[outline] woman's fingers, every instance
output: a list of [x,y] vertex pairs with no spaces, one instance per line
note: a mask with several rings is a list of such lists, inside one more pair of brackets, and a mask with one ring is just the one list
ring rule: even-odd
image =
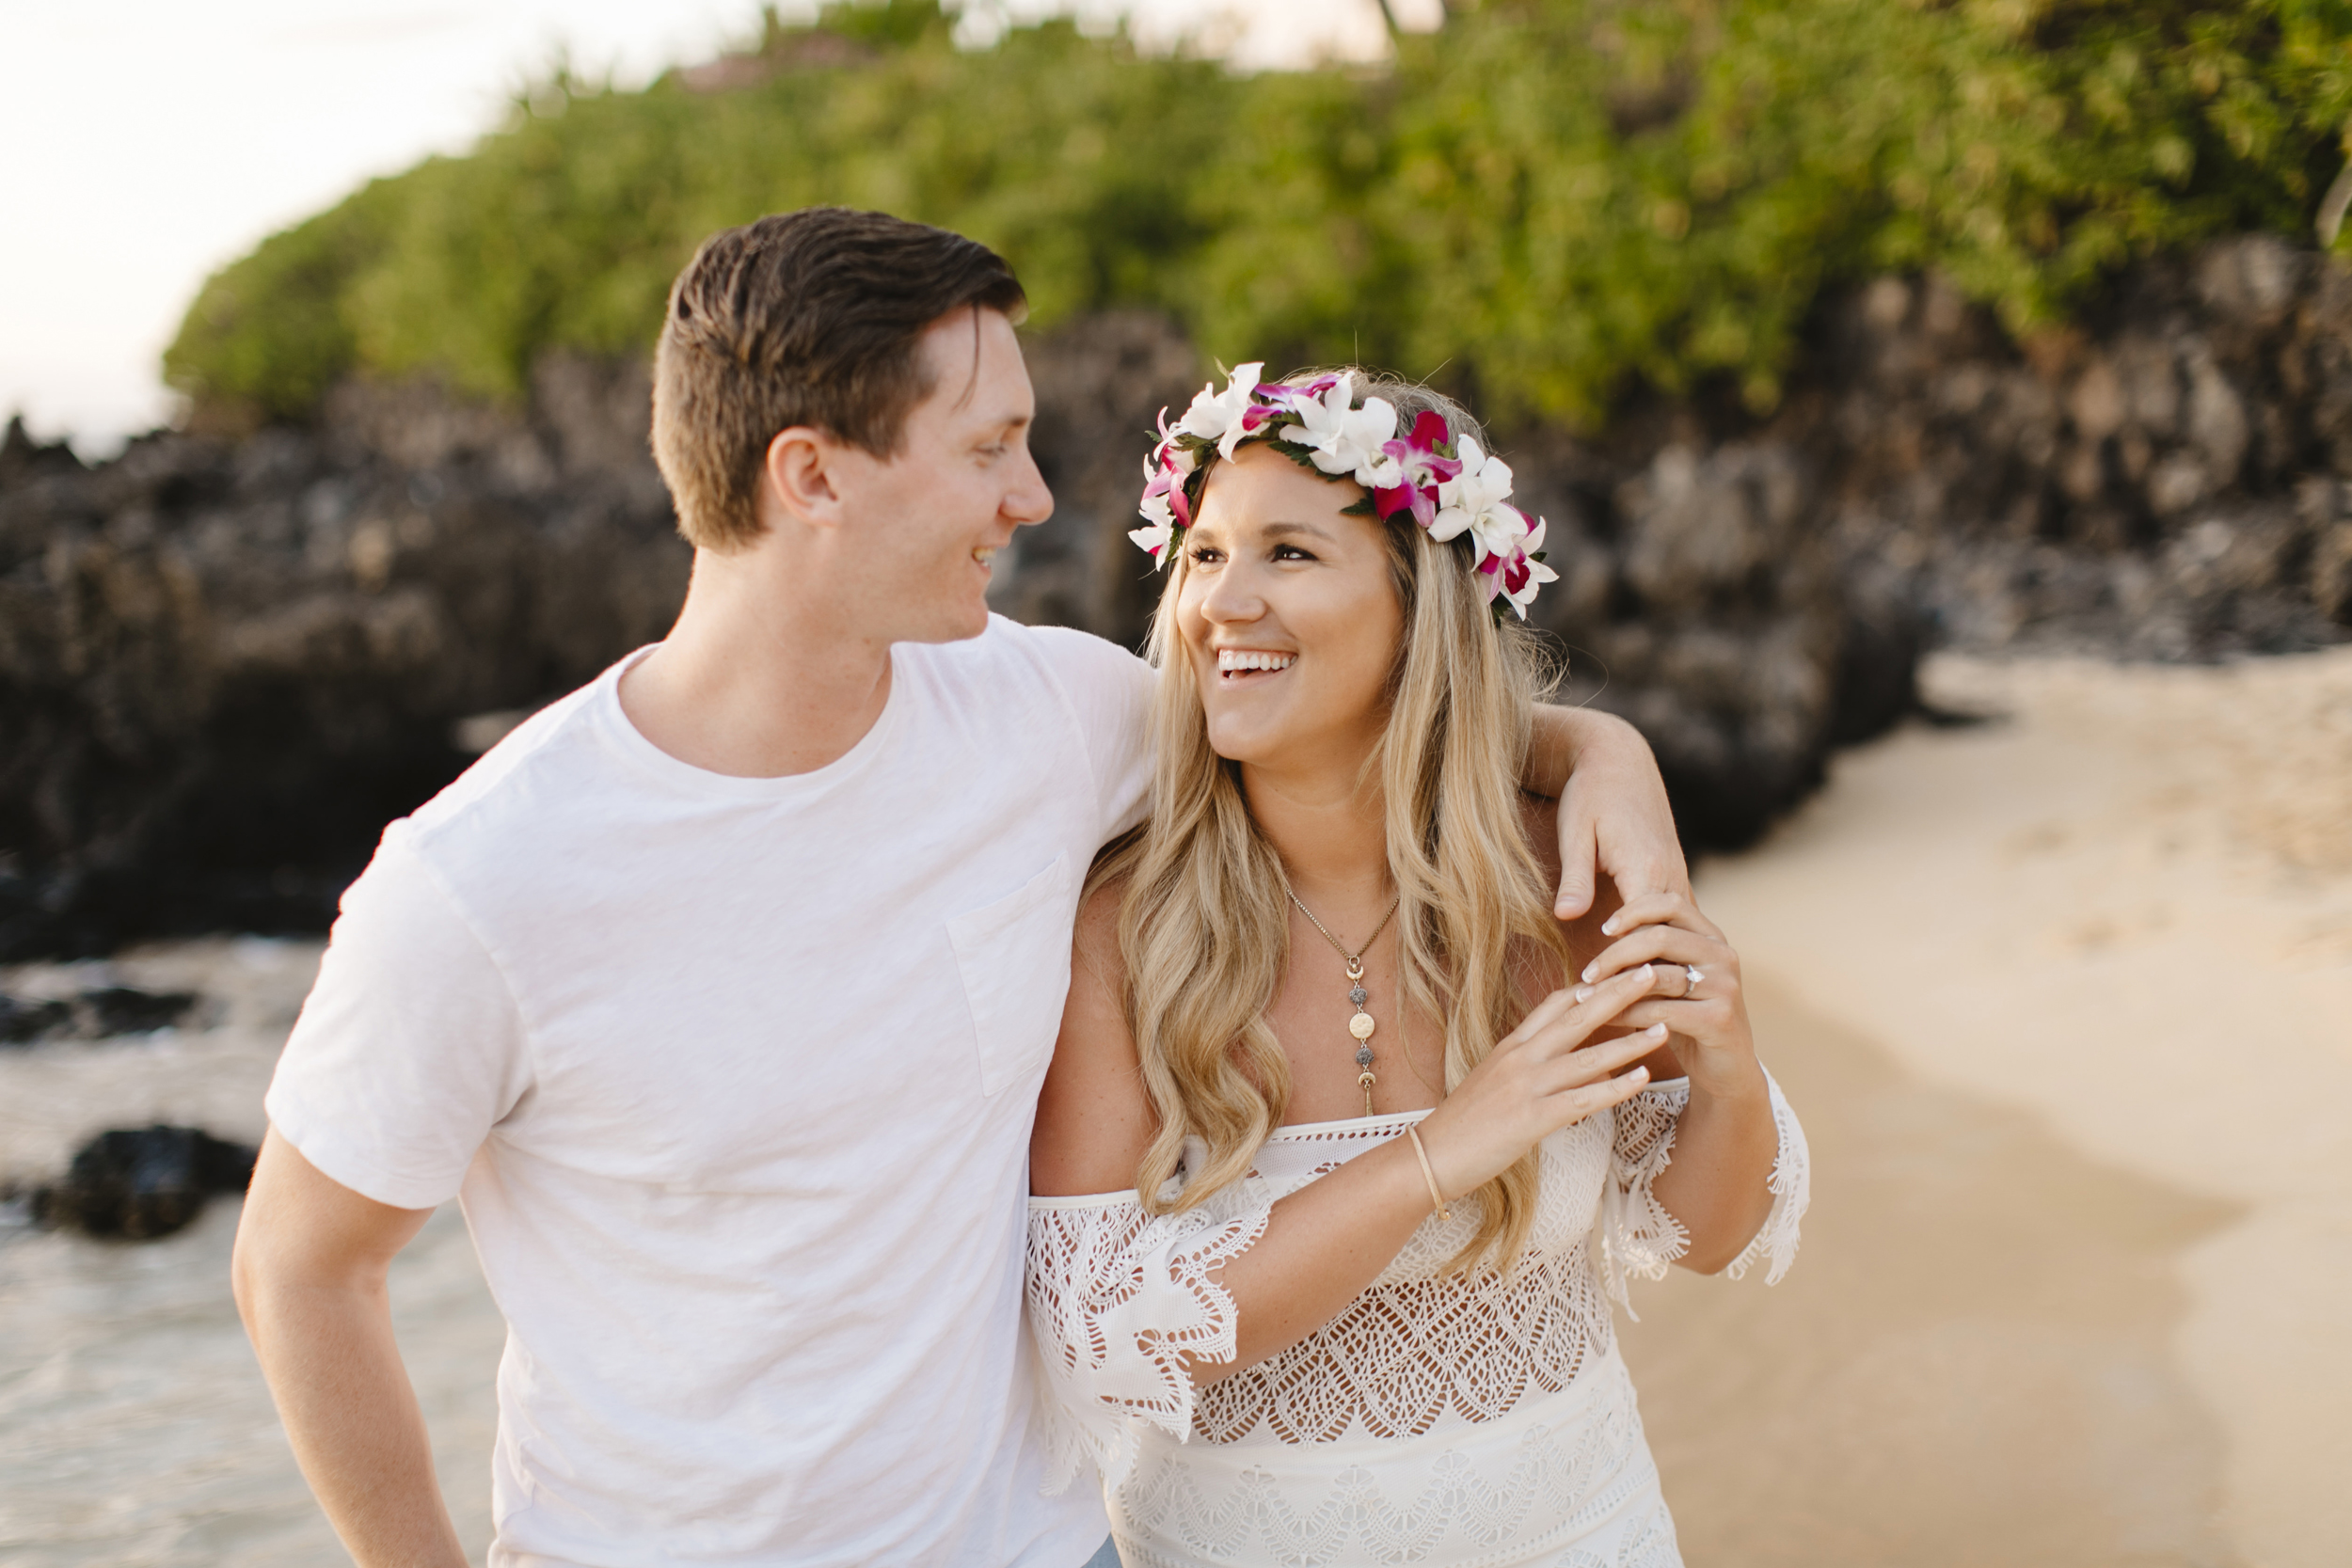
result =
[[[1614,943],[1589,963],[1579,978],[1583,986],[1595,985],[1634,966],[1647,964],[1681,971],[1695,966],[1703,972],[1737,961],[1724,944],[1681,927],[1667,926],[1644,926]],[[1659,989],[1666,995],[1681,995],[1681,981],[1688,976],[1678,974]]]
[[1552,991],[1534,1006],[1515,1029],[1498,1044],[1498,1049],[1507,1049],[1522,1043],[1539,1034],[1579,1005],[1576,988],[1565,988]]
[[1560,1127],[1571,1126],[1605,1109],[1626,1101],[1649,1085],[1647,1069],[1637,1066],[1628,1072],[1566,1090],[1551,1098],[1549,1103]]
[[1595,1034],[1617,1022],[1622,1012],[1653,992],[1656,983],[1655,974],[1646,967],[1625,972],[1595,986],[1580,986],[1571,992],[1575,1006],[1550,1022],[1532,1043],[1546,1053],[1572,1052],[1584,1047]]
[[1544,1092],[1552,1093],[1604,1078],[1650,1054],[1667,1040],[1671,1026],[1661,1023],[1636,1030],[1629,1034],[1566,1053],[1547,1066]]
[[1553,991],[1533,1008],[1518,1027],[1498,1045],[1498,1052],[1532,1047],[1547,1051],[1571,1047],[1604,1023],[1614,1012],[1639,999],[1651,988],[1637,975],[1626,975],[1603,987],[1583,986]]
[[1628,900],[1603,923],[1601,934],[1612,937],[1623,936],[1644,926],[1671,924],[1720,941],[1723,933],[1709,922],[1688,895],[1659,892],[1643,894]]

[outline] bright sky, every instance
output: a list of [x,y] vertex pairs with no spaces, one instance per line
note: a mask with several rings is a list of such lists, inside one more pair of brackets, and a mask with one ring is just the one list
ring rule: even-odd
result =
[[[461,151],[501,118],[509,91],[566,48],[576,71],[641,84],[670,64],[705,58],[757,27],[755,0],[8,0],[0,6],[0,414],[22,410],[37,436],[70,435],[86,455],[112,451],[125,436],[167,420],[172,407],[156,373],[161,352],[206,276],[265,236],[331,203],[371,177],[398,171],[432,151]],[[1375,58],[1385,46],[1376,0],[1302,0],[1228,12],[1229,0],[1075,0],[1080,16],[1107,25],[1125,11],[1143,39],[1169,40],[1188,31],[1216,40],[1236,65],[1263,68],[1324,54]],[[992,0],[964,18],[967,32],[985,33],[983,15],[1031,16],[1056,8],[1051,0]],[[1408,25],[1436,24],[1439,0],[1406,0],[1397,8]]]

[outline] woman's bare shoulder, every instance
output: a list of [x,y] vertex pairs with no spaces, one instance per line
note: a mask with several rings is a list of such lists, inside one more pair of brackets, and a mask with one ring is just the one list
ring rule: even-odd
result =
[[1089,889],[1076,913],[1070,988],[1051,1065],[1041,1092],[1031,1148],[1031,1191],[1038,1196],[1067,1196],[1132,1189],[1137,1165],[1155,1128],[1141,1075],[1138,1053],[1127,1016],[1125,969],[1118,934],[1126,881],[1112,878]]

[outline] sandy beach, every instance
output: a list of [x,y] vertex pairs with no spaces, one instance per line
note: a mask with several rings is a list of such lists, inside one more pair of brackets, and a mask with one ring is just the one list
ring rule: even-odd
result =
[[[1927,672],[1931,702],[1980,723],[1913,726],[1838,759],[1829,787],[1756,851],[1702,867],[1701,898],[1742,950],[1760,1040],[1808,1126],[1817,1167],[1804,1254],[1783,1286],[1677,1276],[1638,1291],[1626,1343],[1692,1568],[2046,1563],[2332,1568],[2352,1544],[2352,1349],[2341,1332],[2352,1252],[2352,651],[2205,670],[1937,658]],[[332,1539],[302,1492],[226,1296],[232,1203],[147,1249],[0,1229],[0,1560],[35,1566],[330,1561]],[[162,1116],[251,1137],[269,1066],[317,952],[314,944],[215,941],[126,955],[108,965],[0,972],[0,988],[71,988],[103,974],[213,996],[201,1026],[142,1041],[0,1053],[0,1177],[53,1170],[84,1132]],[[501,1331],[454,1213],[442,1214],[395,1272],[394,1299],[468,1545],[485,1545],[490,1372]]]
[[1677,1275],[1657,1289],[1627,1343],[1691,1563],[2341,1564],[2352,1557],[2352,1349],[2342,1331],[2352,1251],[2352,650],[2210,670],[1936,659],[1926,673],[1931,703],[1989,719],[1963,728],[1914,727],[1838,759],[1830,786],[1756,851],[1703,867],[1701,898],[1742,950],[1760,1041],[1805,1117],[1817,1164],[1804,1254],[1778,1290]]

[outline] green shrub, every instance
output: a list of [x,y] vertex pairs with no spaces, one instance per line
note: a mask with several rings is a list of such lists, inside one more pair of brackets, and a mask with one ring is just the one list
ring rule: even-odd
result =
[[1494,0],[1400,43],[1392,68],[1234,76],[1205,61],[1151,56],[1054,22],[962,52],[931,0],[830,8],[813,28],[767,24],[743,87],[697,93],[681,72],[627,93],[552,75],[466,158],[432,160],[266,242],[208,282],[166,357],[167,378],[196,398],[296,419],[342,374],[435,373],[474,393],[515,396],[542,351],[644,352],[670,278],[705,233],[761,214],[825,200],[882,208],[958,229],[1002,249],[1029,284],[1039,323],[1109,305],[1164,308],[1224,360],[1372,358],[1472,389],[1493,417],[1599,420],[1632,379],[1674,391],[1722,375],[1759,408],[1773,403],[1805,312],[1824,283],[1883,270],[1938,269],[2023,333],[2059,321],[2120,264],[2236,229],[2301,231],[2344,159],[2352,99],[2352,0]]

